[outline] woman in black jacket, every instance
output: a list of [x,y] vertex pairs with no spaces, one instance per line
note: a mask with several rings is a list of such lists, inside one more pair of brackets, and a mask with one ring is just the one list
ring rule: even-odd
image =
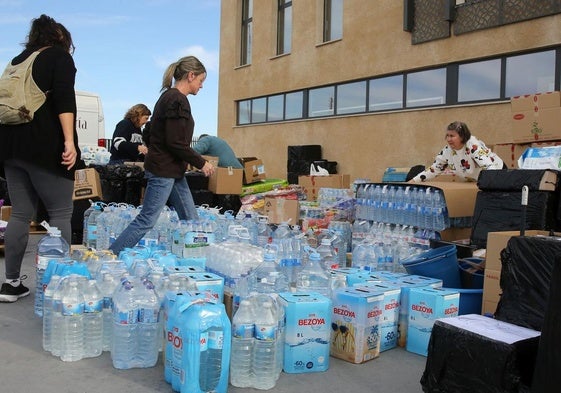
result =
[[76,70],[72,55],[74,48],[71,35],[65,27],[47,15],[42,15],[32,21],[24,50],[12,60],[12,65],[23,61],[35,51],[42,49],[33,64],[32,75],[39,88],[48,95],[46,101],[36,112],[32,122],[16,125],[0,125],[0,133],[2,141],[0,145],[0,172],[6,178],[12,206],[11,216],[5,232],[5,269],[6,281],[0,288],[0,302],[13,302],[29,294],[29,289],[21,283],[20,271],[29,236],[29,224],[35,215],[39,198],[43,203],[50,218],[49,224],[60,229],[64,239],[70,244],[71,240],[71,218],[73,210],[72,197],[76,165],[80,160],[80,153],[75,125],[76,105],[74,85]]

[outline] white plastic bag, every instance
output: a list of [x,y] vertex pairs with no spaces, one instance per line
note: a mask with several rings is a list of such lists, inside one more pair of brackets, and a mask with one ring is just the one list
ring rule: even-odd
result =
[[329,172],[325,169],[321,167],[318,164],[317,169],[313,162],[310,166],[310,176],[329,176]]

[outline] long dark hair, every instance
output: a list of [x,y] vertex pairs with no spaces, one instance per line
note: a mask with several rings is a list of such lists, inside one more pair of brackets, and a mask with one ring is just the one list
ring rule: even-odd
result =
[[47,46],[54,46],[59,47],[72,54],[75,48],[70,33],[62,24],[57,22],[52,18],[44,14],[32,20],[30,30],[27,37],[27,41],[24,45],[26,49],[36,49]]

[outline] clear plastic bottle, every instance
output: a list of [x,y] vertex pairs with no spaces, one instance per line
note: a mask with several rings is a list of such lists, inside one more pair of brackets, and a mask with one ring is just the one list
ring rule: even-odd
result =
[[90,205],[85,211],[83,217],[83,228],[82,245],[86,247],[87,247],[88,229],[87,225],[88,219],[95,207],[95,202],[89,199]]
[[[222,352],[224,344],[224,332],[222,326],[212,326],[201,332],[200,372],[199,375],[199,383],[200,389],[204,392],[215,392],[220,381],[222,370]],[[206,345],[203,344],[206,339]]]
[[111,355],[113,366],[118,369],[128,369],[137,367],[136,356],[138,329],[137,327],[138,323],[138,306],[137,297],[138,287],[140,283],[133,279],[123,279],[122,283],[117,288],[113,296],[113,333]]
[[335,253],[335,251],[332,245],[332,239],[326,238],[324,237],[316,250],[318,254],[320,254],[325,270],[333,269],[337,269],[339,266],[339,262]]
[[52,275],[48,285],[45,289],[44,295],[43,306],[43,349],[50,352],[52,349],[52,338],[53,334],[52,325],[52,320],[54,308],[53,301],[55,292],[61,278],[59,275]]
[[97,220],[99,216],[102,212],[102,206],[94,203],[92,206],[93,208],[91,212],[88,216],[85,215],[84,229],[86,227],[85,237],[86,235],[85,242],[85,246],[92,248],[97,249]]
[[103,348],[103,296],[97,284],[96,280],[88,280],[83,292],[84,300],[84,358],[95,357],[101,355]]
[[233,315],[232,326],[232,349],[230,363],[230,383],[234,386],[243,388],[252,387],[253,385],[252,363],[254,342],[255,316],[253,306],[249,299],[245,299],[240,302],[237,312]]
[[48,233],[39,242],[37,246],[36,263],[36,279],[35,296],[34,311],[36,315],[42,317],[43,313],[43,276],[50,260],[55,260],[59,261],[69,257],[69,252],[70,248],[65,239],[61,237],[61,233],[59,229],[55,227],[51,227],[44,221],[40,224],[47,229]]
[[258,224],[257,225],[257,246],[264,247],[271,242],[271,234],[272,232],[268,220],[268,216],[258,216],[257,220]]
[[58,284],[54,288],[52,303],[52,312],[50,316],[51,320],[50,347],[50,352],[55,356],[60,356],[62,349],[62,342],[64,334],[62,330],[62,297],[70,276],[65,276],[60,279]]
[[276,293],[289,290],[288,279],[285,273],[280,268],[275,261],[276,260],[276,256],[274,252],[265,252],[263,258],[263,262],[250,272],[248,279],[248,287],[250,292],[254,292],[266,294],[267,293]]
[[113,294],[117,286],[118,282],[109,272],[105,272],[98,281],[98,285],[103,298],[102,321],[103,321],[102,336],[102,351],[111,351],[111,340],[113,329],[112,323],[113,323],[112,307],[113,303]]
[[278,322],[275,316],[275,307],[272,301],[264,301],[260,306],[260,311],[256,313],[255,324],[255,338],[253,360],[254,388],[264,390],[272,389],[275,386],[277,378],[276,374],[277,364],[276,356],[277,344]]
[[305,291],[311,291],[318,292],[327,296],[329,293],[329,275],[322,264],[321,257],[318,253],[312,250],[309,255],[308,260],[297,274],[296,286],[296,290],[300,292]]
[[84,356],[84,298],[82,294],[83,286],[86,279],[84,277],[76,276],[70,278],[61,299],[62,312],[62,342],[60,358],[64,361],[76,361],[81,360]]
[[157,362],[159,350],[161,342],[161,325],[159,324],[160,300],[156,294],[153,283],[148,280],[144,280],[143,285],[139,288],[138,305],[138,333],[137,352],[136,356],[138,360],[138,367],[153,367]]

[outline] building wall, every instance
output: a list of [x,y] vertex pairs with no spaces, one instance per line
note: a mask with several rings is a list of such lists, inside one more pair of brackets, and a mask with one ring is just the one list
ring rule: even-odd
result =
[[509,142],[510,106],[508,101],[471,105],[422,109],[411,109],[388,113],[377,113],[256,125],[236,126],[236,100],[409,70],[545,47],[561,44],[561,15],[554,15],[415,45],[411,45],[411,33],[403,31],[403,2],[394,0],[344,0],[343,39],[328,43],[321,43],[322,0],[293,1],[292,49],[290,54],[275,57],[276,23],[276,1],[253,1],[253,31],[252,60],[250,65],[239,67],[240,0],[222,1],[221,22],[218,134],[229,141],[238,156],[255,156],[264,160],[268,178],[286,178],[287,145],[321,144],[324,159],[338,162],[338,172],[351,174],[351,180],[359,177],[379,181],[386,167],[408,167],[419,164],[429,165],[444,143],[445,126],[456,119],[466,122],[474,135],[491,145],[500,142]]

